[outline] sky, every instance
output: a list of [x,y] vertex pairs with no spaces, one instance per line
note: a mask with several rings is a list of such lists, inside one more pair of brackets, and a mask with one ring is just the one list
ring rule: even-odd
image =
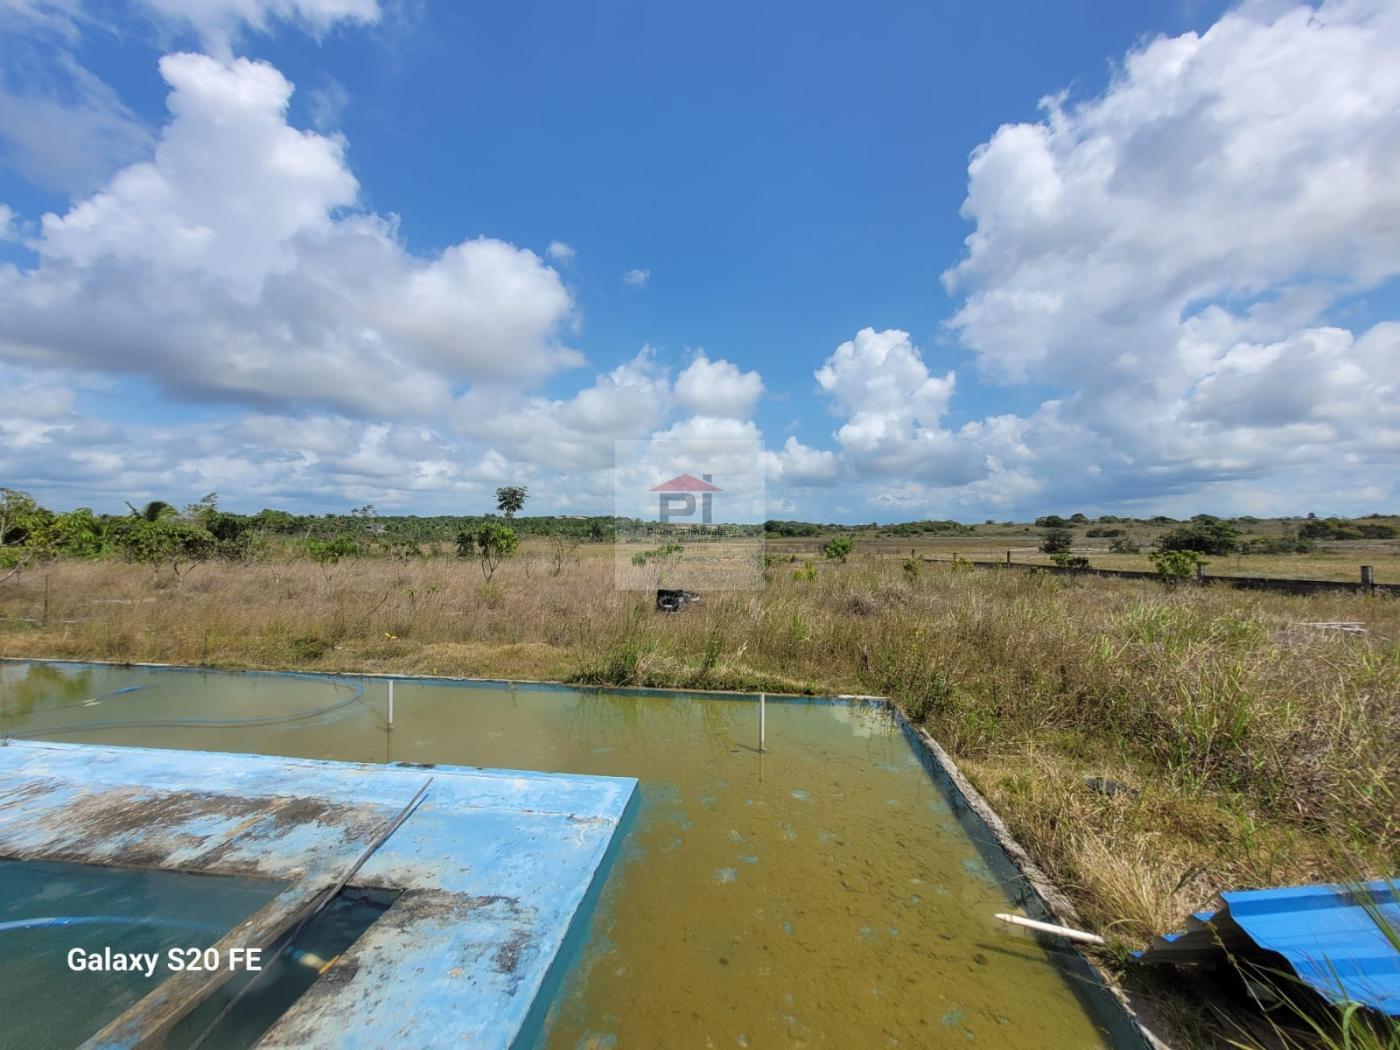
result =
[[1400,16],[1390,0],[1128,4],[1090,0],[954,3],[486,3],[413,0],[0,0],[0,482],[55,506],[114,511],[155,497],[180,505],[217,491],[225,509],[331,513],[372,502],[382,513],[481,513],[500,484],[529,485],[528,513],[608,513],[621,506],[619,459],[734,481],[722,518],[846,521],[1022,519],[1039,514],[1359,514],[1400,509]]

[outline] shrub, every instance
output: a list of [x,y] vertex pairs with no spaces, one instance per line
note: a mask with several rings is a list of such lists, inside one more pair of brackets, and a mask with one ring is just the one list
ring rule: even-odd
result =
[[1125,530],[1118,528],[1093,527],[1086,531],[1086,536],[1090,538],[1104,538],[1117,537],[1125,535]]
[[1048,515],[1036,518],[1034,523],[1037,528],[1048,529],[1060,529],[1067,528],[1071,523],[1058,515]]
[[1089,558],[1082,556],[1076,556],[1064,553],[1057,553],[1052,555],[1051,561],[1060,568],[1085,569],[1090,568]]
[[518,548],[518,536],[514,530],[498,521],[486,521],[473,532],[459,534],[457,545],[459,556],[471,556],[474,552],[480,564],[484,578],[489,582],[502,561],[514,555]]
[[902,571],[905,578],[908,582],[913,583],[917,581],[920,575],[921,569],[921,564],[917,559],[912,557],[903,561]]
[[793,571],[793,579],[802,582],[813,582],[817,579],[818,575],[814,562],[808,561]]
[[1172,584],[1195,577],[1198,566],[1205,566],[1200,553],[1192,550],[1173,549],[1155,551],[1151,553],[1150,558],[1159,577],[1165,583]]
[[1126,535],[1122,537],[1114,539],[1110,544],[1109,548],[1112,553],[1123,554],[1136,554],[1140,552],[1140,545],[1132,538]]
[[844,563],[852,552],[853,542],[849,536],[835,536],[830,539],[823,548],[823,554],[829,560],[836,560]]
[[1161,537],[1158,545],[1162,551],[1186,551],[1214,555],[1228,555],[1236,549],[1239,539],[1239,531],[1232,523],[1208,516],[1202,515],[1189,524],[1173,529]]
[[1066,553],[1071,549],[1073,541],[1073,532],[1067,528],[1059,527],[1050,527],[1042,534],[1041,551],[1048,554],[1055,554]]
[[1300,537],[1282,536],[1284,537],[1255,537],[1241,544],[1238,551],[1241,555],[1260,554],[1277,554],[1308,553],[1314,550],[1314,545],[1310,540]]

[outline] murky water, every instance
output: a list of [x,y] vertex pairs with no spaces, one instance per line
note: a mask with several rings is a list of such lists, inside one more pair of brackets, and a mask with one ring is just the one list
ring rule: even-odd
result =
[[[207,948],[285,888],[282,882],[57,863],[0,862],[0,1048],[74,1047],[86,1040],[170,976],[165,954],[172,949]],[[146,969],[95,969],[121,955],[124,968],[128,954],[155,956]],[[70,968],[69,953],[76,950],[80,971]]]
[[[997,924],[992,913],[1008,909],[1008,897],[889,715],[877,709],[813,703],[769,703],[767,712],[768,754],[756,753],[757,704],[739,700],[607,693],[551,688],[396,683],[395,730],[386,733],[383,682],[28,664],[0,665],[0,731],[25,736],[77,722],[106,726],[48,738],[368,761],[411,761],[634,776],[641,782],[642,806],[599,906],[588,942],[558,997],[547,1038],[551,1050],[672,1047],[922,1047],[976,1043],[1000,1047],[1079,1047],[1107,1045],[1066,976],[1036,943]],[[270,723],[301,712],[313,717]]]

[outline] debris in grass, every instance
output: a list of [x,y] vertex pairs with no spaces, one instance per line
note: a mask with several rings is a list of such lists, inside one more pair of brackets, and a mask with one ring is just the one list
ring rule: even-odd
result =
[[1093,792],[1111,797],[1122,795],[1135,799],[1140,795],[1139,790],[1133,787],[1103,776],[1093,776],[1085,778],[1085,786]]

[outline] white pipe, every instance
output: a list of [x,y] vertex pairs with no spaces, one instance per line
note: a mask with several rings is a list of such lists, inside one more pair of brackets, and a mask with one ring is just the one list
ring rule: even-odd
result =
[[394,720],[394,682],[391,678],[388,682],[388,729],[392,731]]
[[766,693],[760,693],[760,728],[759,751],[762,752],[766,750],[765,744],[766,730]]
[[1086,943],[1100,945],[1105,944],[1104,938],[1098,935],[1013,914],[997,913],[994,918],[1008,923]]

